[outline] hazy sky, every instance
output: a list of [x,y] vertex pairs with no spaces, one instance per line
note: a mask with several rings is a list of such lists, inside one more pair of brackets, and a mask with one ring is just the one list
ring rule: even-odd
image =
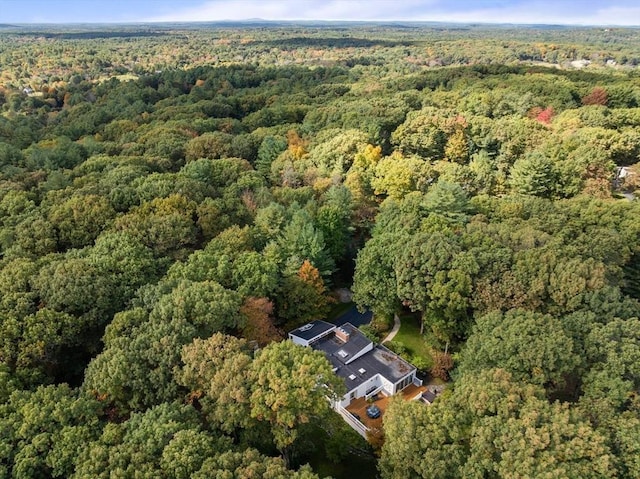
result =
[[27,0],[0,0],[0,23],[126,22],[157,21],[206,21],[260,18],[270,20],[371,20],[390,21],[394,20],[513,23],[542,23],[596,25],[640,25],[640,0],[409,0]]

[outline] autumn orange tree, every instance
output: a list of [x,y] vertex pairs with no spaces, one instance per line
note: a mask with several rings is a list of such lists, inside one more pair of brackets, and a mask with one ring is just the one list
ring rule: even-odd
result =
[[305,260],[300,267],[296,274],[286,277],[283,282],[282,295],[279,310],[279,316],[286,321],[286,329],[292,329],[298,325],[316,319],[325,317],[329,309],[329,300],[324,283],[318,270],[309,260]]
[[255,341],[261,348],[272,342],[281,340],[284,334],[275,326],[273,317],[274,307],[273,303],[267,298],[261,297],[262,298],[250,297],[245,299],[244,303],[240,309],[240,313],[246,317],[247,323],[243,330],[243,336],[249,341]]
[[607,90],[602,87],[594,87],[591,92],[582,98],[582,104],[586,106],[587,105],[597,105],[606,106],[608,102],[608,94]]

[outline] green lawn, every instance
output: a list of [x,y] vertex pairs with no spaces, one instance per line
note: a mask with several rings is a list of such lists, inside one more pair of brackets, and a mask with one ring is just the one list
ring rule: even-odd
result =
[[401,322],[401,326],[399,332],[392,341],[402,343],[410,355],[415,356],[419,356],[430,362],[431,360],[430,348],[425,341],[423,336],[420,335],[420,327],[419,320],[417,317],[410,315],[400,316]]

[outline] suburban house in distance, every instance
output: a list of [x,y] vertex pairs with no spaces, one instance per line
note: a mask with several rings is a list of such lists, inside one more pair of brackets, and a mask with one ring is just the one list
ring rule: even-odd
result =
[[312,348],[323,352],[332,365],[334,372],[345,381],[347,393],[332,405],[354,429],[366,438],[368,430],[379,426],[389,396],[400,393],[407,399],[422,399],[423,394],[427,392],[420,379],[416,377],[416,368],[382,345],[376,345],[354,326],[348,322],[340,327],[317,319],[290,332],[288,337],[296,344]]

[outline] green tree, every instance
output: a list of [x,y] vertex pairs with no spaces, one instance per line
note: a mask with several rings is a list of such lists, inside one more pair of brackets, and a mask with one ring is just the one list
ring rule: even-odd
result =
[[227,133],[221,132],[211,132],[192,139],[185,144],[185,154],[187,161],[196,160],[202,158],[207,158],[212,159],[230,157],[232,152],[231,143],[233,136]]
[[434,109],[429,109],[422,111],[417,111],[409,113],[405,122],[396,129],[392,135],[392,140],[393,144],[398,146],[403,153],[414,154],[427,159],[434,160],[442,158],[444,154],[444,150],[447,140],[445,132],[440,129],[438,125],[439,119],[436,115],[440,114]]
[[267,135],[263,140],[258,150],[258,156],[256,162],[256,170],[264,176],[268,177],[271,170],[271,165],[278,155],[286,150],[288,145],[286,139],[280,136]]
[[250,399],[251,417],[269,423],[275,444],[287,463],[291,457],[292,447],[300,435],[300,427],[311,421],[321,421],[323,416],[332,413],[327,397],[336,399],[345,387],[333,372],[331,366],[322,353],[298,346],[289,341],[279,343],[274,343],[261,350],[251,365],[249,372],[252,386]]
[[397,293],[399,298],[414,311],[422,311],[421,334],[425,325],[428,324],[436,335],[445,341],[465,332],[473,281],[472,277],[477,271],[477,265],[472,257],[464,254],[456,236],[450,233],[433,232],[435,233],[418,233],[411,238],[397,257],[394,265],[397,281]]
[[278,244],[282,252],[282,256],[290,266],[292,270],[290,273],[297,271],[305,260],[308,260],[319,270],[323,277],[327,277],[335,270],[335,264],[326,249],[326,244],[322,232],[314,223],[310,215],[304,210],[300,209],[294,213],[292,218],[288,225],[286,225],[278,241]]
[[416,190],[425,191],[436,175],[435,172],[429,163],[415,156],[405,156],[399,152],[395,152],[389,156],[382,158],[377,164],[375,170],[375,176],[371,181],[371,185],[374,189],[375,194],[397,199],[401,199],[409,193]]
[[396,273],[394,267],[394,258],[399,253],[395,245],[402,243],[390,234],[379,234],[370,239],[359,252],[356,261],[353,286],[353,300],[361,310],[369,308],[377,315],[389,317],[399,308],[400,304],[397,293]]
[[74,475],[69,476],[75,479],[95,478],[102,479],[116,476],[149,478],[158,477],[189,477],[199,470],[207,455],[226,450],[231,445],[223,438],[215,439],[202,431],[197,413],[191,406],[172,403],[165,403],[142,413],[135,413],[125,422],[121,424],[112,423],[106,426],[102,434],[97,440],[82,444],[82,450],[77,459],[77,468]]
[[606,324],[596,324],[585,338],[585,346],[588,363],[592,368],[585,378],[585,398],[606,398],[615,408],[624,409],[632,399],[634,392],[640,383],[640,370],[638,361],[640,357],[640,323],[638,319],[633,318],[628,320],[616,319]]
[[192,395],[198,399],[209,422],[219,429],[227,433],[233,433],[236,429],[248,427],[250,422],[249,405],[251,386],[247,372],[252,360],[245,340],[239,339],[218,333],[204,340],[198,339],[184,347],[182,354],[183,365],[178,375],[178,381],[190,389]]
[[1,462],[0,473],[3,477],[30,478],[41,477],[62,478],[71,477],[76,467],[76,460],[84,445],[98,438],[102,429],[100,419],[104,412],[103,406],[95,399],[80,395],[66,385],[40,387],[34,391],[17,391],[12,394],[7,402],[0,406],[0,430],[2,434],[3,447],[0,451]]
[[196,204],[188,200],[184,196],[175,194],[165,198],[159,198],[143,204],[125,215],[118,218],[115,223],[115,228],[120,231],[125,231],[153,250],[157,256],[174,255],[180,256],[184,255],[186,249],[193,247],[196,243],[198,231],[195,222],[195,216]]
[[193,479],[205,479],[213,477],[222,477],[232,479],[256,478],[267,479],[318,479],[309,466],[303,466],[297,471],[289,470],[282,459],[263,456],[256,449],[247,449],[241,452],[229,451],[206,459],[201,469],[193,475]]
[[85,195],[81,196],[74,196],[63,203],[52,208],[49,213],[49,220],[58,233],[58,243],[61,250],[73,248],[80,248],[92,244],[101,232],[108,227],[115,215],[115,211],[111,207],[108,200],[104,197],[93,195]]
[[517,160],[514,164],[511,170],[510,184],[515,191],[522,194],[532,195],[549,198],[555,193],[556,181],[556,175],[552,161],[542,153],[535,152]]
[[509,372],[515,381],[526,381],[545,386],[561,386],[566,376],[574,373],[581,361],[575,353],[572,340],[563,329],[561,320],[548,315],[521,310],[510,310],[505,313],[493,312],[479,318],[476,323],[461,355],[459,368],[461,373],[469,373],[483,369],[501,368]]
[[[413,478],[486,477],[507,478],[557,477],[576,478],[617,477],[612,455],[603,436],[594,430],[578,409],[568,404],[549,403],[539,387],[516,382],[503,370],[486,370],[459,378],[453,392],[439,399],[427,409],[415,403],[396,401],[387,409],[384,422],[386,437],[380,462],[382,477],[396,479]],[[407,441],[406,430],[411,431],[413,440]]]

